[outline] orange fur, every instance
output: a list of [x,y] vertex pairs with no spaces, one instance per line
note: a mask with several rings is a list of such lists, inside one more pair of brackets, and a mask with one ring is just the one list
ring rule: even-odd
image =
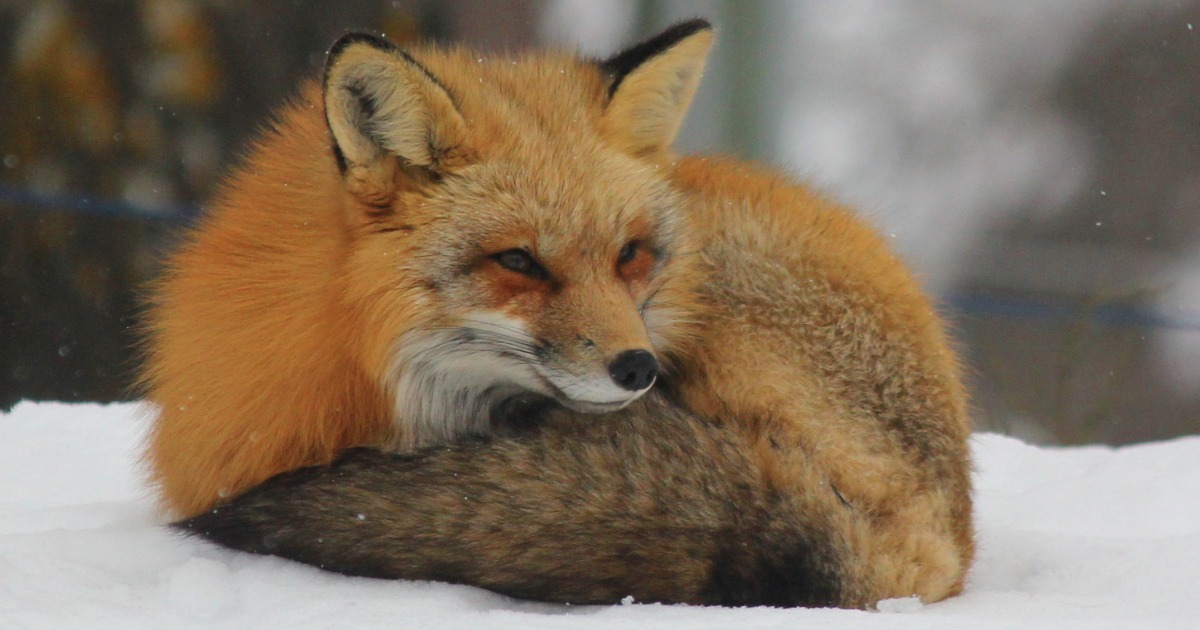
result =
[[[295,107],[282,116],[276,128],[287,128],[288,134],[271,133],[241,168],[242,176],[227,186],[198,225],[191,239],[173,256],[154,303],[150,352],[144,377],[150,388],[150,399],[161,408],[152,434],[150,454],[154,475],[169,506],[180,513],[194,513],[280,471],[328,459],[350,445],[377,442],[392,424],[381,389],[347,348],[356,343],[363,316],[343,307],[339,298],[345,280],[337,277],[346,256],[345,221],[330,209],[341,205],[341,186],[327,150],[327,134],[319,110],[310,105],[315,91],[308,89],[308,104]],[[319,146],[319,159],[305,160]],[[343,416],[357,419],[352,425],[338,420]],[[292,155],[298,159],[279,161],[278,155]]]
[[[694,208],[706,261],[715,276],[707,302],[721,305],[721,312],[707,314],[690,360],[681,371],[680,387],[691,408],[707,415],[742,419],[753,434],[778,444],[799,446],[806,459],[793,465],[793,478],[814,459],[850,504],[868,509],[878,517],[858,535],[865,555],[863,566],[869,567],[886,598],[920,594],[929,602],[956,593],[973,555],[966,398],[954,353],[949,349],[939,320],[913,278],[872,229],[849,211],[770,172],[718,159],[681,159],[674,172],[679,185],[699,198]],[[924,532],[933,523],[948,527],[931,536]]]

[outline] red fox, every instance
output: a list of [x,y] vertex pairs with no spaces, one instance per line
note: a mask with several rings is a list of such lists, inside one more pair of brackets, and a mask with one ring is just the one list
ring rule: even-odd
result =
[[177,527],[237,549],[279,555],[349,574],[465,582],[524,597],[581,603],[637,601],[867,607],[881,599],[914,595],[931,602],[959,592],[973,553],[966,402],[956,363],[936,314],[909,273],[870,228],[846,209],[767,169],[718,158],[680,157],[669,150],[700,79],[712,35],[707,21],[685,22],[601,62],[559,52],[500,58],[425,46],[403,50],[370,35],[349,35],[331,48],[323,81],[305,87],[230,178],[163,277],[150,318],[145,384],[161,411],[148,442],[148,459],[166,507],[184,520]]

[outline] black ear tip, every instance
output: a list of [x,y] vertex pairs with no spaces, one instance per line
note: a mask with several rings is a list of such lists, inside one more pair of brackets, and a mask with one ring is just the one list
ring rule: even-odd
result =
[[712,25],[707,19],[695,18],[674,25],[647,40],[634,45],[599,63],[601,70],[610,77],[609,95],[610,99],[626,75],[648,60],[666,51],[685,39],[701,31],[712,30]]
[[365,44],[377,50],[387,52],[398,52],[399,48],[387,39],[373,34],[361,32],[351,32],[340,37],[332,46],[327,54],[325,68],[322,83],[328,88],[330,70],[337,59],[349,46],[360,44]]
[[672,25],[656,35],[641,43],[630,48],[633,49],[644,47],[660,51],[671,47],[683,40],[701,31],[711,31],[714,26],[705,18],[694,18],[689,20],[679,22]]
[[670,33],[674,35],[677,41],[703,30],[712,30],[713,26],[707,19],[701,18],[695,18],[680,22],[668,28],[662,35]]
[[398,50],[397,46],[385,38],[373,34],[361,32],[351,32],[342,36],[333,44],[328,53],[328,59],[333,60],[342,52],[351,45],[360,44],[366,44],[378,50],[391,52]]

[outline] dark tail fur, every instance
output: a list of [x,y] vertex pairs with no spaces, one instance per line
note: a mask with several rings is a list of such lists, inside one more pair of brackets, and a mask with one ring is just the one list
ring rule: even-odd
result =
[[646,400],[637,410],[602,416],[554,417],[533,434],[511,439],[495,439],[429,450],[408,457],[364,448],[351,450],[331,466],[309,468],[278,475],[228,504],[175,525],[180,530],[238,550],[280,556],[349,575],[443,581],[475,585],[517,597],[570,603],[614,603],[631,594],[637,601],[732,605],[827,606],[854,604],[845,580],[846,546],[826,509],[812,509],[806,495],[781,490],[756,463],[755,449],[730,430],[690,416],[656,400]]

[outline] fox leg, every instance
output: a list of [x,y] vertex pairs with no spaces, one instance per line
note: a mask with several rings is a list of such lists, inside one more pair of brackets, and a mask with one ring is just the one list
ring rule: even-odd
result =
[[867,606],[844,530],[847,509],[833,489],[814,478],[811,487],[778,483],[779,470],[767,471],[763,450],[727,428],[675,409],[652,396],[634,409],[602,416],[559,414],[532,434],[517,438],[484,440],[402,455],[364,448],[352,449],[331,466],[307,468],[279,475],[219,508],[176,524],[177,529],[238,550],[280,556],[349,575],[434,580],[474,585],[517,597],[573,603],[615,603],[630,595],[638,601],[728,605]]

